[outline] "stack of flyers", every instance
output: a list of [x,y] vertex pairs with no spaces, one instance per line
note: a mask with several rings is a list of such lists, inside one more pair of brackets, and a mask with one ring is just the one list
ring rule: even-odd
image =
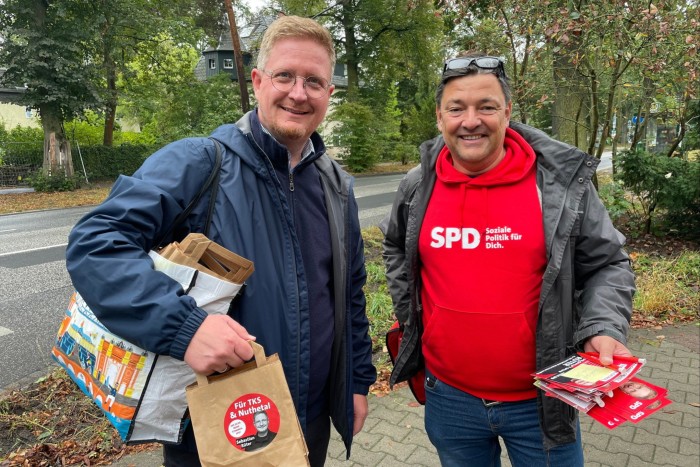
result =
[[616,427],[627,421],[635,423],[669,404],[666,390],[635,377],[646,361],[642,358],[614,356],[612,365],[601,365],[597,353],[579,353],[534,374],[536,386],[544,391],[547,396],[558,398],[611,429]]

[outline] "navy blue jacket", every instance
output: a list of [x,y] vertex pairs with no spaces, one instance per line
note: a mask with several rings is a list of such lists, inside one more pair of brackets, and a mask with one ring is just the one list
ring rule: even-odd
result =
[[[150,351],[182,359],[192,337],[206,316],[172,279],[154,269],[147,253],[171,227],[175,218],[195,196],[212,170],[215,152],[213,143],[205,138],[189,138],[169,144],[149,157],[134,175],[119,177],[107,200],[79,221],[70,234],[66,256],[68,270],[75,286],[98,317],[111,331]],[[301,424],[305,428],[309,379],[310,341],[308,294],[299,239],[296,234],[291,210],[271,162],[251,136],[249,113],[234,125],[223,125],[211,134],[225,146],[218,191],[209,237],[226,248],[254,261],[255,271],[249,279],[233,315],[265,348],[268,354],[279,353]],[[353,423],[353,394],[366,394],[377,376],[371,361],[371,346],[362,288],[366,278],[362,240],[351,177],[326,155],[322,154],[313,162],[320,173],[328,213],[333,253],[333,282],[334,316],[334,335],[329,382],[330,412],[334,425],[343,438],[349,456]],[[174,236],[178,240],[188,232],[203,232],[209,198],[206,194]],[[324,152],[318,134],[313,137],[317,152]]]

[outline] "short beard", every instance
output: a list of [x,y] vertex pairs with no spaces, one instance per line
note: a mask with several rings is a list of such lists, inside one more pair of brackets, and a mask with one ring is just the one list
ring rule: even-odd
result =
[[296,127],[294,128],[290,128],[282,126],[279,126],[273,123],[269,129],[270,133],[277,139],[294,140],[299,140],[305,138],[306,136],[302,129]]

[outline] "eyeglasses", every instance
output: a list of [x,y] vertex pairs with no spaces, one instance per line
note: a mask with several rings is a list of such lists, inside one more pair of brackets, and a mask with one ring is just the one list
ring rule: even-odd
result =
[[274,71],[261,70],[270,77],[273,87],[279,91],[284,92],[290,92],[296,84],[297,79],[302,79],[304,83],[303,86],[308,97],[311,98],[320,98],[325,96],[330,85],[326,79],[314,76],[304,77],[295,75],[293,72],[286,70],[272,70]]
[[463,57],[450,59],[444,63],[443,73],[449,70],[459,70],[464,69],[473,64],[479,68],[487,70],[497,70],[497,74],[499,72],[504,74],[504,57],[485,56],[480,57],[473,57],[467,58]]

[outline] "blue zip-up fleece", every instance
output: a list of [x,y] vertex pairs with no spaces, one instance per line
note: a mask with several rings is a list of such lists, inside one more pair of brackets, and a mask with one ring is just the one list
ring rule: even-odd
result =
[[[260,129],[254,109],[233,125],[222,125],[211,136],[222,143],[224,151],[214,212],[208,237],[235,253],[254,261],[255,271],[229,314],[264,346],[267,354],[279,354],[302,428],[319,413],[318,405],[327,403],[333,423],[344,441],[349,457],[353,423],[353,394],[366,395],[375,378],[363,289],[366,277],[362,241],[351,177],[327,156],[319,134],[312,137],[316,154],[290,171],[279,159],[287,152]],[[148,158],[132,177],[119,176],[107,200],[79,221],[68,238],[67,267],[74,285],[100,320],[113,332],[150,351],[183,359],[187,346],[207,314],[170,278],[155,270],[147,253],[171,228],[176,217],[196,195],[211,172],[215,157],[214,143],[206,138],[189,138],[169,144]],[[319,360],[312,366],[312,338],[322,327],[323,310],[309,311],[314,302],[332,304],[333,310],[327,316],[325,340],[332,343],[326,390],[310,387],[317,384]],[[308,251],[314,239],[305,238],[314,227],[296,225],[312,218],[323,221],[323,215],[309,193],[322,195],[326,210],[328,233],[321,236],[331,244],[331,258]],[[189,232],[204,232],[209,198],[207,193],[181,226],[164,243],[182,238]],[[319,284],[329,284],[331,295],[309,291]],[[330,278],[316,268],[330,260]],[[313,185],[308,191],[301,188],[307,181]]]

